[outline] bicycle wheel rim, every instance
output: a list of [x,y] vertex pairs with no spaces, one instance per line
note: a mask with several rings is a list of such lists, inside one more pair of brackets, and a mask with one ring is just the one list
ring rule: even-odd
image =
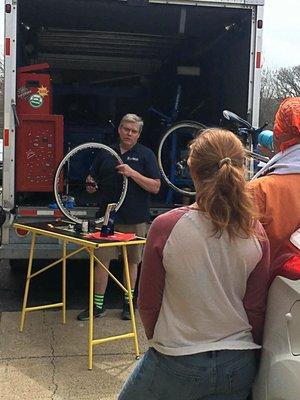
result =
[[159,168],[163,178],[167,185],[178,193],[189,196],[195,196],[196,192],[194,191],[188,191],[180,188],[173,184],[168,177],[165,171],[163,166],[162,153],[163,147],[168,137],[177,130],[179,130],[183,128],[192,128],[198,131],[202,130],[206,127],[200,123],[191,121],[183,121],[174,125],[166,131],[161,140],[159,145],[158,152],[158,162]]
[[[66,208],[63,203],[58,190],[59,181],[59,177],[61,173],[64,166],[72,156],[83,150],[90,149],[100,149],[105,150],[117,159],[120,164],[123,164],[121,157],[112,149],[110,147],[100,143],[89,142],[89,143],[82,144],[74,148],[69,152],[65,156],[61,161],[56,171],[54,179],[54,193],[56,202],[58,207],[65,217],[76,223],[82,224],[84,219],[79,218]],[[123,179],[122,190],[118,201],[115,210],[117,211],[121,206],[125,198],[127,192],[128,182],[128,178],[123,174]],[[94,220],[95,224],[99,224],[103,222],[104,216]]]

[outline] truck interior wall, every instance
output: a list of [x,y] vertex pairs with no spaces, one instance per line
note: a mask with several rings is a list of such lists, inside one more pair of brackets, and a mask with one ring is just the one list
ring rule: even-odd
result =
[[[126,2],[115,0],[18,0],[18,67],[48,62],[53,85],[53,113],[64,115],[64,140],[65,152],[83,142],[94,140],[111,144],[116,138],[115,131],[109,123],[110,119],[117,124],[122,115],[130,111],[142,115],[145,121],[145,128],[141,141],[156,151],[162,132],[166,129],[163,120],[149,110],[154,107],[166,115],[171,116],[178,85],[182,85],[182,92],[177,120],[194,119],[209,125],[219,125],[222,109],[229,109],[246,118],[247,110],[250,43],[251,9],[241,8],[180,6],[147,3],[143,6],[133,6]],[[25,204],[34,201],[48,201],[52,193],[39,195],[21,192],[19,200]],[[180,66],[191,67],[201,72],[193,75],[177,74]]]

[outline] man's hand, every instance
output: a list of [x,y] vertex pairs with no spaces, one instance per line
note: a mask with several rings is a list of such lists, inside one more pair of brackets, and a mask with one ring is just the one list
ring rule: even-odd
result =
[[160,187],[160,179],[155,179],[149,178],[143,175],[126,164],[120,164],[116,166],[116,171],[121,174],[134,180],[141,188],[150,193],[158,194]]
[[88,175],[86,179],[86,189],[89,194],[91,194],[95,193],[98,189],[97,183],[96,182],[91,175]]
[[137,172],[128,165],[126,164],[120,164],[116,166],[116,168],[117,172],[121,174],[126,176],[127,177],[133,177],[136,173]]

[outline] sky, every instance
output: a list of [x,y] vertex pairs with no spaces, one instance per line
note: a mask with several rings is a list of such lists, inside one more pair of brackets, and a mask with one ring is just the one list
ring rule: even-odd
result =
[[299,20],[300,10],[300,0],[265,0],[264,17],[263,48],[263,65],[271,68],[288,67],[300,65],[300,24]]
[[[297,65],[300,65],[300,24],[299,20],[300,10],[300,0],[265,0],[264,24],[263,41],[263,65],[272,68],[289,67]],[[3,17],[5,0],[0,0],[0,14],[1,18],[0,23],[0,53],[3,53]]]

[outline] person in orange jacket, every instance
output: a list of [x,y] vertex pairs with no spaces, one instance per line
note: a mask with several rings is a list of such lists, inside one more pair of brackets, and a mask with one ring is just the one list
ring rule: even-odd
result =
[[298,249],[290,243],[290,237],[300,226],[300,203],[299,199],[300,189],[300,97],[285,99],[281,104],[276,114],[274,126],[274,144],[275,156],[257,173],[249,184],[252,193],[260,216],[260,220],[264,227],[270,242],[272,279],[278,274],[287,274],[288,269],[294,271],[289,275],[296,279],[300,278],[300,253]]

